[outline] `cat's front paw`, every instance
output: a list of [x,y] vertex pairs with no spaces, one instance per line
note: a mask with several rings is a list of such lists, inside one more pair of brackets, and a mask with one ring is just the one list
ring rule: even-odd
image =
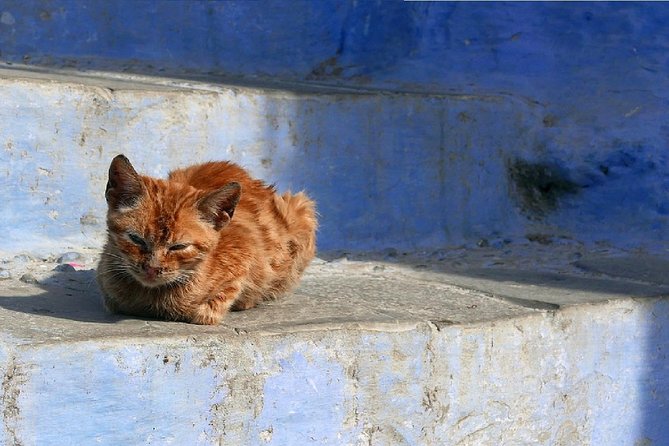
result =
[[245,299],[241,298],[237,300],[231,305],[230,311],[242,311],[254,308],[257,306],[257,302],[254,301],[250,299]]
[[228,313],[231,303],[231,299],[225,299],[223,295],[220,295],[197,306],[190,317],[190,323],[202,325],[216,325],[220,323],[224,316]]
[[229,311],[231,306],[239,296],[240,290],[240,286],[234,282],[214,296],[196,306],[190,318],[191,323],[203,325],[217,325]]
[[189,321],[191,323],[201,325],[217,325],[222,321],[223,315],[219,313],[219,314],[213,312],[209,309],[206,309],[199,309],[196,313],[192,315]]

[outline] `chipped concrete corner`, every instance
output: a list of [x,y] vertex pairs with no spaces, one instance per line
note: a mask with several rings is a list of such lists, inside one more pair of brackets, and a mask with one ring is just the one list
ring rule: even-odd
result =
[[[588,306],[478,324],[438,326],[426,323],[394,332],[364,329],[306,331],[276,336],[259,333],[187,336],[181,339],[122,339],[10,347],[14,359],[4,358],[3,404],[4,444],[109,444],[249,444],[426,445],[537,444],[638,444],[637,407],[647,410],[645,435],[652,436],[652,415],[669,397],[655,368],[666,368],[667,351],[649,361],[642,353],[654,335],[637,327],[669,325],[666,300],[628,301]],[[135,422],[141,412],[142,423]]]

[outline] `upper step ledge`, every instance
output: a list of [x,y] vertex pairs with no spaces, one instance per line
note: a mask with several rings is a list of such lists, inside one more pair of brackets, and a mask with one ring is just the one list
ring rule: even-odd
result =
[[309,95],[384,96],[405,96],[436,99],[442,98],[468,101],[499,102],[511,99],[525,103],[531,106],[543,106],[538,101],[506,92],[465,93],[456,91],[436,92],[405,88],[397,89],[326,83],[311,81],[290,81],[267,77],[233,76],[198,74],[178,75],[172,77],[109,71],[88,70],[84,71],[75,69],[44,67],[0,61],[0,80],[21,80],[44,81],[75,84],[105,88],[111,90],[189,91],[219,92],[234,91],[256,94]]

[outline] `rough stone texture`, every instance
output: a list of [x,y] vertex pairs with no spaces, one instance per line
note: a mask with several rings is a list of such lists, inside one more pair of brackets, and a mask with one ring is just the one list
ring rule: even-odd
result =
[[[7,280],[0,289],[0,363],[4,436],[0,444],[199,444],[474,445],[487,444],[598,445],[661,442],[667,438],[669,359],[669,302],[664,298],[631,298],[615,289],[643,285],[647,295],[666,293],[666,285],[641,277],[623,279],[607,268],[606,277],[575,265],[560,249],[553,249],[552,262],[542,262],[549,249],[531,255],[533,244],[510,248],[525,258],[507,255],[505,267],[481,265],[503,252],[492,248],[456,253],[441,261],[397,253],[401,261],[357,260],[315,261],[298,290],[288,298],[247,311],[230,314],[219,327],[205,327],[113,316],[103,312],[90,268],[67,273],[50,271],[55,261],[28,264],[40,281],[37,286]],[[480,276],[483,269],[492,277],[503,271],[507,278],[504,295],[473,290],[458,280]],[[514,269],[529,262],[536,270],[564,270],[551,290],[539,280],[533,285],[526,268]],[[580,287],[595,279],[610,285],[588,289],[576,306],[571,296],[559,292]],[[634,256],[617,251],[618,266],[639,262]],[[94,254],[80,249],[82,257],[94,263]],[[25,263],[5,263],[25,272]],[[603,258],[602,252],[582,256]]]

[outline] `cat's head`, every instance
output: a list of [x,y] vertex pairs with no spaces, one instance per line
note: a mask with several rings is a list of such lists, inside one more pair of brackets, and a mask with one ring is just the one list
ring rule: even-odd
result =
[[109,256],[107,263],[113,270],[110,274],[128,274],[146,287],[156,287],[171,284],[186,283],[195,271],[198,265],[217,244],[222,230],[230,221],[242,193],[239,183],[230,183],[215,191],[202,191],[188,185],[139,175],[125,156],[119,155],[111,162],[105,196],[108,204],[107,220],[109,241],[116,249],[106,251],[103,255]]

